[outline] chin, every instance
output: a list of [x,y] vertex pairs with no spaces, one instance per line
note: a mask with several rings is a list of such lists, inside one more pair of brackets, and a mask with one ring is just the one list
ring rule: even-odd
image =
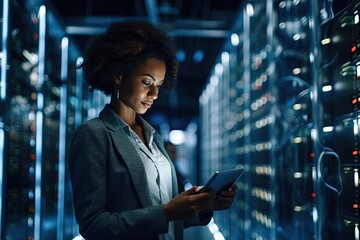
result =
[[135,111],[139,114],[145,114],[146,113],[148,109],[144,109],[144,110]]

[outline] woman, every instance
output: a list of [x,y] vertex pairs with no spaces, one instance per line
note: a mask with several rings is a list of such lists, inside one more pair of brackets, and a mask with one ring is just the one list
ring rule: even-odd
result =
[[182,228],[197,225],[206,225],[212,217],[212,211],[230,208],[235,195],[235,186],[229,191],[225,191],[217,196],[213,191],[196,194],[196,186],[178,195],[175,170],[164,148],[163,142],[157,133],[140,115],[145,113],[157,99],[160,87],[164,84],[172,88],[176,79],[177,67],[175,52],[167,36],[164,32],[148,23],[137,21],[125,21],[112,24],[105,33],[99,36],[87,50],[82,67],[87,81],[92,89],[97,89],[111,96],[110,103],[105,106],[98,117],[83,124],[76,130],[70,148],[70,158],[69,165],[74,197],[75,212],[81,235],[87,240],[96,239],[147,239],[182,239]]

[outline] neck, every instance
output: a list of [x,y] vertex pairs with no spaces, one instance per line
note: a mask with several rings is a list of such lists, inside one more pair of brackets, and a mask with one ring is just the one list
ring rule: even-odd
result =
[[110,106],[115,113],[132,128],[138,125],[139,125],[136,118],[136,112],[134,111],[130,108],[125,105],[122,101],[118,101],[112,98],[110,102]]

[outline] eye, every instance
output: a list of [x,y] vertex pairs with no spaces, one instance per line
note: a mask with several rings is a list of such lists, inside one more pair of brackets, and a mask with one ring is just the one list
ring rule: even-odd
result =
[[143,81],[143,85],[146,87],[149,87],[151,84],[151,82],[149,81]]

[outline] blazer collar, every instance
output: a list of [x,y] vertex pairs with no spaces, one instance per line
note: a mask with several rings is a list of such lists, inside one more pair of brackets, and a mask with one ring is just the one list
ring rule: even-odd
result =
[[111,108],[109,104],[106,104],[104,108],[100,113],[99,116],[103,121],[107,128],[112,131],[117,131],[121,128],[123,128],[127,126],[124,122],[124,121],[120,119],[120,118]]
[[[123,131],[129,135],[129,131],[128,126],[111,108],[109,104],[106,104],[104,108],[100,113],[99,116],[103,121],[106,127],[113,132],[121,131],[122,128],[124,130]],[[170,159],[164,147],[163,141],[161,137],[149,123],[145,120],[139,116],[138,116],[141,120],[143,123],[145,127],[150,128],[152,129],[154,136],[154,140],[163,154],[169,159]]]

